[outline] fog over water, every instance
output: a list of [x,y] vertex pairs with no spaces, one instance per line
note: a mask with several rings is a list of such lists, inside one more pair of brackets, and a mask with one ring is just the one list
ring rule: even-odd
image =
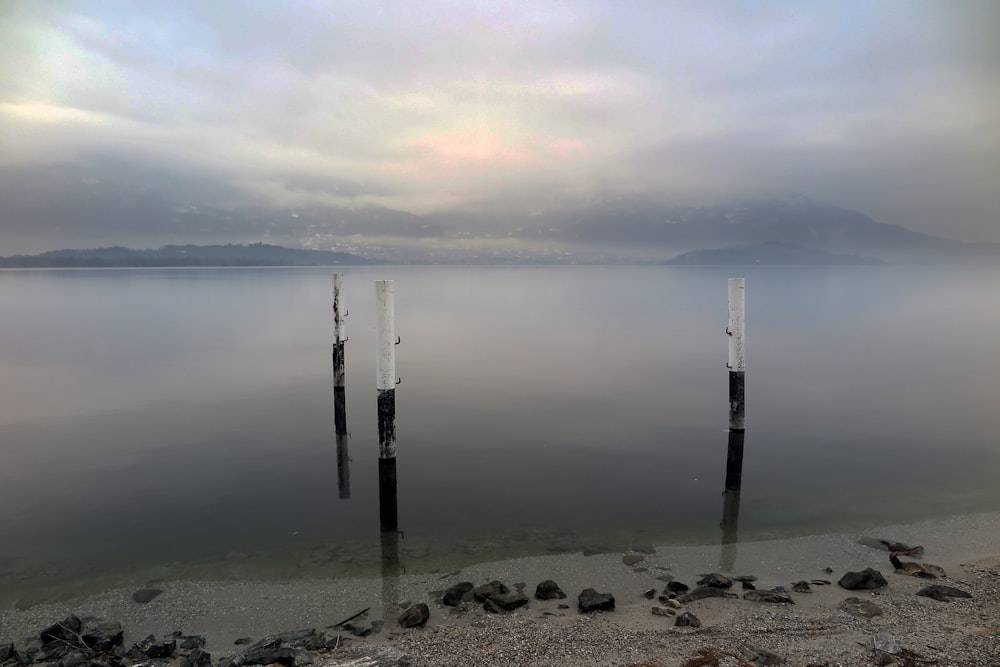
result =
[[379,532],[374,327],[374,280],[395,280],[398,387],[396,391],[399,525],[410,571],[496,555],[521,555],[620,543],[699,544],[720,541],[727,451],[726,278],[743,275],[747,285],[747,420],[738,523],[738,540],[819,533],[1000,508],[995,427],[1000,371],[995,340],[1000,314],[989,294],[1000,276],[995,270],[962,271],[880,267],[707,269],[654,267],[367,267],[344,269],[348,320],[346,411],[350,459],[350,498],[338,491],[330,349],[332,332],[330,269],[0,271],[0,570],[7,594],[32,585],[156,567],[203,574],[233,555],[278,577],[311,573],[300,562],[321,544],[334,542],[354,555],[344,568],[374,567]]

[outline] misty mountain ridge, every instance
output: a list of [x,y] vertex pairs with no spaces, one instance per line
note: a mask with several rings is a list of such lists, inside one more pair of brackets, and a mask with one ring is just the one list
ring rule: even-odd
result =
[[44,252],[36,255],[18,255],[10,257],[0,257],[0,268],[144,267],[214,267],[323,266],[358,265],[371,263],[361,257],[347,253],[316,250],[287,248],[270,244],[256,243],[246,245],[234,244],[201,246],[191,245],[175,245],[154,249],[142,249],[136,250],[120,246],[91,249],[67,249]]
[[748,246],[777,242],[830,253],[898,263],[916,263],[1000,259],[1000,244],[968,244],[916,232],[901,226],[876,222],[864,213],[799,197],[739,200],[707,206],[676,206],[643,195],[609,195],[574,204],[533,208],[500,202],[468,210],[449,210],[420,215],[374,205],[274,207],[245,203],[236,190],[210,179],[163,170],[150,173],[111,161],[99,174],[94,165],[58,165],[0,168],[0,230],[8,237],[89,248],[93,242],[143,247],[191,243],[245,243],[262,239],[283,245],[336,251],[375,261],[406,262],[569,262],[664,261],[692,251]]

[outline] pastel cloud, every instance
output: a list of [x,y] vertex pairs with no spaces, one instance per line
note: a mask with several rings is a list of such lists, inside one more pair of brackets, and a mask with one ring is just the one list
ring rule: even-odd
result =
[[[540,2],[470,3],[453,0],[357,3],[184,1],[35,2],[12,0],[0,4],[0,166],[85,160],[98,153],[160,164],[220,181],[249,200],[283,205],[314,202],[385,205],[416,212],[542,189],[555,201],[620,187],[668,198],[792,191],[863,210],[884,221],[959,238],[998,240],[1000,152],[1000,4],[987,0],[950,3],[920,0],[780,2]],[[295,183],[332,183],[331,188],[301,187]]]

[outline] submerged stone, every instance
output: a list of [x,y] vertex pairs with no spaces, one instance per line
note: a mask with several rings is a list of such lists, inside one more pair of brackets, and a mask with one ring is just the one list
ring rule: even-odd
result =
[[426,604],[420,603],[410,607],[401,614],[398,618],[399,625],[404,628],[410,628],[423,627],[428,621],[430,617],[430,611]]
[[508,587],[497,579],[486,584],[480,586],[474,590],[474,599],[478,602],[485,602],[486,600],[494,595],[504,594],[510,592]]
[[853,615],[866,618],[883,615],[883,611],[878,605],[873,602],[855,597],[851,597],[846,599],[839,604],[839,609]]
[[745,600],[768,603],[778,603],[795,604],[793,600],[788,593],[777,591],[771,591],[754,590],[746,592],[743,596]]
[[838,582],[838,585],[849,590],[854,590],[873,589],[885,587],[888,583],[882,574],[877,570],[871,568],[867,568],[859,572],[848,572],[844,574]]
[[733,584],[733,580],[726,576],[718,573],[712,573],[705,576],[697,582],[698,586],[717,588],[731,588]]
[[965,591],[951,586],[937,584],[925,587],[915,594],[944,602],[950,602],[951,598],[972,598],[972,595]]
[[530,600],[522,593],[514,591],[514,592],[503,593],[490,596],[483,604],[487,611],[512,611],[527,604]]
[[715,587],[700,586],[683,595],[678,598],[681,602],[687,603],[696,600],[713,597],[732,598],[738,598],[739,596],[724,589]]
[[471,582],[463,581],[450,586],[444,593],[442,599],[442,605],[455,607],[467,597],[466,596],[474,590],[474,586]]
[[147,603],[163,593],[163,589],[153,588],[148,588],[146,589],[141,589],[136,591],[132,594],[132,598],[136,603],[143,604]]
[[586,588],[578,595],[578,608],[581,613],[589,613],[599,611],[611,611],[615,609],[615,600],[613,595],[605,593],[598,593],[594,588]]
[[695,615],[690,612],[685,612],[676,617],[675,624],[676,627],[686,627],[697,628],[701,626],[701,622]]
[[557,583],[552,580],[546,580],[539,583],[536,587],[535,598],[539,600],[564,599],[567,597]]

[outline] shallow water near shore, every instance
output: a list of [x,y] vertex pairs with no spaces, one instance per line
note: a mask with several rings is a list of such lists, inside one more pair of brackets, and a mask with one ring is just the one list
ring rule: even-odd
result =
[[[374,331],[374,279],[395,280],[397,348],[398,534],[394,558],[407,574],[441,572],[517,557],[621,550],[641,544],[730,546],[773,538],[812,535],[1000,509],[994,424],[1000,368],[994,338],[1000,319],[990,294],[1000,272],[877,267],[731,270],[654,267],[455,268],[429,267],[344,268],[348,311],[346,412],[349,458],[337,457],[331,366],[331,269],[0,271],[0,592],[0,607],[29,606],[73,594],[177,580],[354,580],[380,577],[386,548],[379,531]],[[726,489],[727,455],[735,446],[727,430],[726,277],[746,277],[748,319],[747,424],[738,489]]]
[[[618,610],[640,606],[648,616],[649,602],[641,593],[650,588],[662,590],[667,577],[692,585],[701,574],[730,567],[731,574],[756,576],[760,587],[785,586],[802,579],[838,579],[844,572],[872,567],[889,573],[888,553],[861,543],[866,537],[926,545],[924,561],[943,565],[952,576],[960,575],[958,564],[1000,553],[1000,514],[988,513],[890,526],[870,526],[867,533],[839,533],[726,545],[658,546],[635,567],[624,565],[621,553],[522,557],[480,563],[447,573],[407,573],[405,566],[374,577],[218,580],[178,580],[160,583],[164,591],[147,604],[138,604],[132,600],[133,587],[113,587],[98,593],[74,594],[64,600],[40,603],[23,610],[0,609],[0,641],[21,641],[37,634],[40,629],[72,613],[112,620],[124,624],[128,643],[150,635],[164,636],[176,630],[206,636],[208,650],[220,656],[235,651],[234,640],[243,637],[261,638],[275,633],[310,628],[323,629],[366,609],[371,619],[385,619],[391,631],[396,616],[408,605],[423,601],[431,606],[431,625],[463,624],[476,616],[433,604],[447,586],[463,580],[479,583],[498,579],[512,586],[522,582],[529,597],[540,580],[553,579],[568,593],[569,616],[575,616],[575,595],[588,586],[615,595]],[[838,600],[852,593],[833,586]]]

